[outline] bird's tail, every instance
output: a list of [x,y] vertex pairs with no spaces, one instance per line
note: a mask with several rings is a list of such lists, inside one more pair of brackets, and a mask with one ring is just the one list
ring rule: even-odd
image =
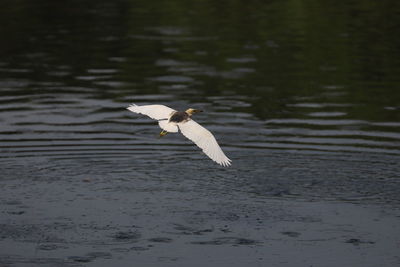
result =
[[178,128],[176,124],[175,123],[171,123],[167,121],[169,120],[158,120],[159,124],[160,128],[161,128],[165,131],[174,133],[178,132]]

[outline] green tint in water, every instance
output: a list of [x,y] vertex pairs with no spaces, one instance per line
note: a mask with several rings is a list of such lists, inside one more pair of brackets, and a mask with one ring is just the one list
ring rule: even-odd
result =
[[[398,149],[400,122],[400,37],[396,32],[400,25],[400,4],[396,1],[357,1],[342,3],[335,1],[189,1],[73,1],[67,3],[41,0],[33,2],[20,0],[9,4],[9,8],[0,10],[0,37],[0,78],[2,95],[6,96],[4,110],[19,110],[21,100],[25,107],[34,110],[58,108],[66,113],[105,111],[111,118],[98,116],[96,122],[124,117],[119,109],[132,101],[157,103],[162,102],[180,108],[192,103],[208,106],[210,112],[215,111],[222,116],[221,120],[234,128],[220,131],[236,132],[252,125],[245,117],[259,124],[253,142],[275,142],[267,137],[270,130],[278,132],[271,135],[311,138],[316,142],[318,138],[347,137],[357,140],[354,145],[372,140],[382,140],[381,146],[386,148],[389,141]],[[15,114],[9,114],[5,120],[10,132],[17,131]],[[24,113],[28,122],[35,117],[34,113]],[[63,121],[71,127],[75,118]],[[240,139],[248,141],[248,132]],[[344,146],[352,143],[348,140],[343,140]],[[112,107],[101,110],[101,105]]]
[[[167,1],[92,1],[65,3],[49,1],[17,1],[1,11],[1,58],[6,67],[29,69],[32,75],[25,75],[34,80],[48,80],[43,72],[64,66],[70,67],[71,76],[92,68],[117,68],[121,72],[120,81],[139,83],[140,93],[156,93],[158,84],[145,83],[153,76],[163,76],[167,73],[182,74],[196,78],[196,82],[189,85],[205,97],[229,91],[254,97],[251,104],[245,111],[254,113],[261,118],[292,117],[303,117],[308,110],[288,108],[286,104],[294,104],[299,102],[351,104],[340,109],[347,118],[377,121],[399,121],[400,38],[396,31],[400,25],[399,13],[400,5],[397,1],[367,1],[340,3],[336,1],[218,1]],[[155,67],[153,63],[162,58],[172,59],[178,62],[194,62],[197,66],[170,66],[169,70],[162,67]],[[77,83],[67,75],[61,81],[70,83]],[[0,77],[7,78],[10,74],[2,72]],[[127,87],[126,95],[131,94]]]

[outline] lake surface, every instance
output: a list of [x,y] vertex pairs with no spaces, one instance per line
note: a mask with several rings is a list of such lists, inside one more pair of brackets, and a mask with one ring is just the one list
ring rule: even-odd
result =
[[[149,266],[267,266],[297,266],[298,261],[308,265],[339,266],[351,262],[353,266],[393,266],[400,263],[397,253],[399,236],[400,170],[400,35],[396,34],[400,23],[400,5],[397,1],[339,3],[334,1],[254,1],[248,2],[180,1],[80,1],[60,2],[42,0],[38,1],[17,1],[0,10],[0,188],[0,266],[125,266],[133,261]],[[231,168],[222,168],[210,160],[195,146],[178,133],[158,139],[159,127],[155,121],[125,110],[131,104],[163,104],[179,110],[191,107],[205,110],[194,119],[213,132],[224,151],[233,160]],[[338,256],[323,257],[328,249]]]

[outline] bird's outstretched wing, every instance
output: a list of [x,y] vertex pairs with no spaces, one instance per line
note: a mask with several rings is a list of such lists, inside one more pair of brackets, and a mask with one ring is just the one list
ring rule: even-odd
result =
[[223,166],[227,166],[231,165],[231,161],[224,153],[218,144],[215,138],[212,133],[203,127],[199,124],[192,120],[187,121],[178,125],[183,135],[195,143],[199,147],[203,150],[204,153],[208,156],[214,161]]
[[146,105],[140,106],[133,104],[127,108],[127,109],[135,113],[146,115],[153,119],[158,120],[164,119],[168,119],[172,112],[173,112],[177,111],[173,109],[163,105]]

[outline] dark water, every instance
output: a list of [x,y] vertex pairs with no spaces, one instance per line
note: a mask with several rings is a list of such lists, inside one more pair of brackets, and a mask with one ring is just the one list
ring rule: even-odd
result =
[[[0,10],[0,176],[1,192],[0,264],[7,266],[58,265],[124,266],[132,260],[151,266],[202,266],[224,262],[228,266],[275,264],[282,266],[298,266],[279,251],[293,251],[292,258],[310,265],[331,266],[351,262],[355,266],[393,266],[399,261],[390,238],[399,233],[397,212],[400,199],[400,37],[400,3],[396,1],[354,1],[347,3],[332,1],[195,1],[40,1],[12,1]],[[130,103],[143,104],[161,103],[177,109],[200,108],[207,112],[198,115],[196,120],[213,132],[233,164],[229,169],[220,167],[201,154],[196,147],[179,134],[156,139],[160,130],[154,121],[125,110]],[[322,255],[333,246],[341,257],[333,262],[315,259],[312,255]],[[363,248],[376,262],[346,255]],[[381,223],[361,225],[354,223],[362,216]],[[333,223],[332,215],[342,213],[349,219]],[[363,206],[389,211],[386,217]],[[310,247],[301,252],[295,249],[305,243]],[[339,225],[353,223],[355,228],[345,229]],[[187,251],[174,256],[164,251]],[[392,257],[383,263],[385,249]],[[379,244],[379,236],[386,236],[388,241]],[[225,260],[223,253],[238,255]],[[392,231],[382,232],[388,225],[393,226]],[[269,252],[264,250],[275,240]]]

